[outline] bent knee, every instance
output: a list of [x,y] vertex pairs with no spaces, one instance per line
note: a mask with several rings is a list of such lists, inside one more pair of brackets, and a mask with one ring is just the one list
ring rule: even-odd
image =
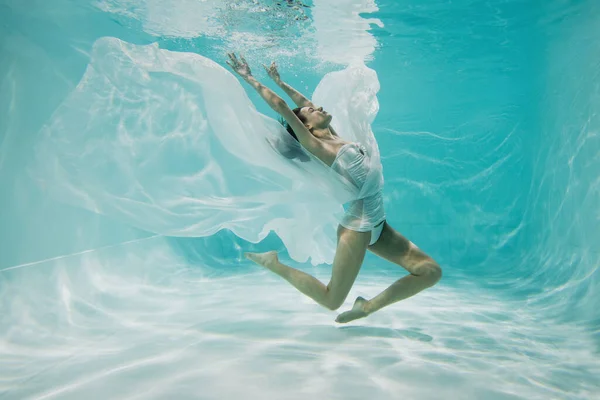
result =
[[441,279],[442,275],[442,270],[440,266],[434,260],[430,260],[432,261],[426,265],[422,266],[422,270],[420,275],[426,277],[432,286],[436,284]]
[[329,310],[334,311],[340,308],[344,302],[346,297],[347,296],[341,297],[343,296],[334,296],[336,295],[332,296],[327,300],[326,304],[324,304]]

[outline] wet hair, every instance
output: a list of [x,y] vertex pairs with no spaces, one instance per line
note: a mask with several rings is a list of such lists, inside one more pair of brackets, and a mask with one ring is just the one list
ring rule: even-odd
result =
[[[280,122],[285,128],[288,133],[297,141],[299,141],[296,134],[295,133],[290,125],[282,118],[280,118]],[[300,121],[304,123],[306,122],[306,118],[300,113],[301,109],[301,107],[296,107],[298,108],[293,109],[294,114],[298,117]]]
[[[298,149],[291,148],[286,150],[280,149],[281,154],[285,157],[289,159],[297,159],[302,162],[310,161],[310,159],[305,153]],[[279,121],[284,127],[289,134],[291,136],[297,141],[299,142],[297,136],[290,125],[282,118],[280,118]],[[305,123],[306,119],[300,112],[301,108],[299,107],[292,110],[301,122]]]

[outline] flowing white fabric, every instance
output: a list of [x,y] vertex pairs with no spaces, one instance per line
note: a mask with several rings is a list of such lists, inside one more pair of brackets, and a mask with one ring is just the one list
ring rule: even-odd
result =
[[[345,177],[357,187],[361,189],[368,183],[377,184],[377,178],[379,182],[378,188],[383,185],[383,173],[373,174],[371,155],[363,145],[358,143],[349,143],[344,145],[340,148],[331,168],[341,175]],[[382,191],[380,190],[373,194],[365,193],[363,197],[360,193],[356,199],[344,205],[346,210],[344,215],[340,222],[342,226],[356,231],[365,232],[373,230],[378,225],[385,220],[385,215]]]
[[292,258],[300,262],[310,259],[313,264],[332,262],[336,243],[335,229],[343,214],[342,203],[380,192],[382,183],[379,153],[370,125],[379,109],[376,96],[379,86],[375,72],[360,64],[325,76],[314,93],[314,102],[325,107],[334,117],[333,126],[344,139],[364,144],[370,154],[369,177],[359,189],[302,148],[277,121],[257,112],[238,79],[223,67],[201,55],[163,50],[156,45],[138,46],[113,38],[102,38],[95,43],[88,68],[79,84],[58,109],[44,128],[37,148],[34,175],[47,190],[65,202],[113,217],[128,224],[156,233],[173,236],[207,236],[225,228],[251,243],[260,241],[272,230],[280,237]]

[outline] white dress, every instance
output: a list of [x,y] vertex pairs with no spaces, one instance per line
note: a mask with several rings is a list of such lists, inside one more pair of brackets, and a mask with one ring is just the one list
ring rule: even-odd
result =
[[[31,171],[37,181],[59,200],[115,218],[124,223],[159,234],[173,236],[208,236],[226,228],[247,241],[258,242],[274,231],[283,242],[292,258],[300,262],[331,263],[335,252],[337,223],[365,231],[383,215],[381,192],[383,183],[379,153],[370,125],[378,112],[377,93],[379,85],[375,72],[362,64],[327,74],[315,90],[313,101],[334,115],[333,126],[346,140],[362,144],[368,155],[357,170],[352,169],[351,145],[342,151],[334,168],[329,168],[299,146],[276,120],[257,111],[239,80],[224,67],[198,54],[167,51],[159,48],[157,44],[139,46],[113,38],[101,38],[94,44],[89,66],[78,85],[55,112],[43,129],[36,150],[36,162]],[[302,153],[303,157],[289,158],[290,150]],[[344,213],[343,204],[350,204],[351,214]],[[350,177],[337,173],[343,169],[350,172]]]
[[341,147],[331,167],[335,171],[353,183],[359,191],[358,197],[345,204],[345,213],[340,222],[341,225],[349,229],[361,232],[371,231],[385,220],[385,216],[382,192],[380,188],[374,193],[366,193],[361,197],[360,191],[370,179],[379,180],[382,187],[383,183],[383,175],[380,169],[374,174],[370,174],[370,155],[367,149],[363,145],[356,143],[348,143]]

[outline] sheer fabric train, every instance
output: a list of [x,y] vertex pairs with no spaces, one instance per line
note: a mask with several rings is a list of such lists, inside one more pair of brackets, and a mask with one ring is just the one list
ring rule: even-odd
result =
[[259,242],[272,230],[281,238],[292,258],[301,262],[309,260],[314,264],[332,262],[336,243],[335,230],[344,213],[341,204],[380,192],[382,184],[379,152],[370,126],[378,111],[377,93],[379,86],[376,73],[362,64],[327,74],[315,90],[313,101],[328,110],[334,117],[332,124],[346,140],[361,143],[369,151],[370,172],[361,190],[307,152],[287,134],[277,121],[257,111],[237,78],[218,64],[197,54],[166,51],[154,44],[142,46],[130,44],[115,38],[101,38],[94,45],[90,63],[82,79],[44,127],[36,152],[36,166],[32,172],[45,189],[62,201],[100,213],[145,230],[169,236],[206,236],[226,228],[247,241]]

